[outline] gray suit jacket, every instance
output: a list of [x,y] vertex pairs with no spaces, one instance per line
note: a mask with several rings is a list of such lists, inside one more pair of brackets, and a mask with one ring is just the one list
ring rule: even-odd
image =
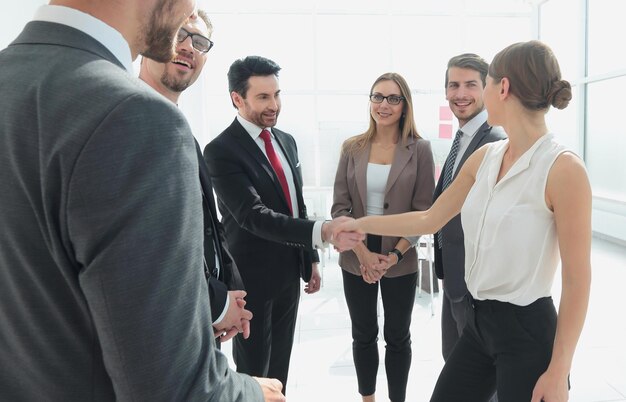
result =
[[[453,218],[442,228],[443,242],[442,248],[439,247],[438,237],[435,235],[434,251],[435,271],[438,278],[443,280],[443,288],[449,298],[453,300],[458,301],[466,295],[467,289],[464,278],[465,260],[463,230],[461,224],[461,217],[460,214]],[[490,127],[486,121],[479,129],[472,139],[467,149],[462,156],[457,169],[454,174],[453,179],[454,179],[469,156],[484,144],[500,140],[507,137],[501,127]],[[443,174],[440,176],[434,193],[433,202],[441,195],[443,183]],[[445,164],[441,171],[445,171]]]
[[[425,140],[410,138],[406,144],[397,146],[386,185],[384,207],[384,215],[395,214],[418,210],[427,210],[431,205],[434,186],[434,164],[430,142]],[[340,216],[362,217],[366,215],[367,185],[367,169],[371,147],[371,143],[360,152],[352,153],[342,152],[338,166],[334,186],[334,201],[330,212],[333,218]],[[411,248],[406,252],[402,261],[387,271],[385,277],[395,277],[417,272],[417,258],[415,249]],[[359,262],[354,251],[347,251],[340,254],[339,265],[345,270],[356,275],[360,275]],[[386,254],[395,247],[400,238],[396,237],[384,236],[382,240],[382,253]]]
[[201,200],[195,144],[187,123],[176,107],[124,70],[108,50],[85,33],[63,25],[40,21],[29,23],[18,37],[0,56],[0,248],[0,401],[238,401],[263,400],[258,384],[252,378],[230,371],[225,356],[215,352],[207,287],[202,268],[203,237]]

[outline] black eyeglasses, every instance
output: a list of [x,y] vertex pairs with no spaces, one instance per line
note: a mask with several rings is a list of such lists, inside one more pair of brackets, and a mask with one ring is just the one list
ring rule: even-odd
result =
[[401,101],[405,100],[405,97],[396,95],[392,95],[384,96],[380,94],[371,94],[369,97],[371,102],[374,103],[379,104],[383,102],[383,100],[387,99],[388,104],[391,105],[397,105],[401,103]]
[[192,37],[192,44],[193,48],[202,53],[206,53],[212,48],[214,44],[211,40],[204,36],[196,33],[192,33],[181,27],[177,34],[177,40],[179,43],[185,41],[188,37]]

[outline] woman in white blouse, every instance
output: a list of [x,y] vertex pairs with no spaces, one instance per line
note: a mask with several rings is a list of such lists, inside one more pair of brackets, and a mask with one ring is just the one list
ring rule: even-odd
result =
[[[398,73],[386,73],[377,78],[371,88],[369,99],[369,129],[364,133],[350,138],[344,142],[334,184],[334,200],[331,212],[332,217],[347,216],[357,218],[368,215],[386,215],[426,209],[431,206],[434,187],[434,166],[430,143],[419,136],[415,125],[410,90],[405,80]],[[352,323],[353,355],[357,375],[358,389],[364,401],[374,401],[377,371],[379,366],[377,301],[379,286],[384,308],[385,364],[390,401],[404,402],[411,360],[411,343],[410,324],[416,289],[417,259],[414,247],[417,237],[370,236],[353,250],[341,253],[339,263],[342,269],[344,292]]]
[[[545,115],[551,105],[559,109],[566,107],[571,99],[571,85],[562,79],[557,60],[549,48],[538,40],[510,45],[497,54],[490,66],[484,96],[490,125],[502,125],[509,139],[485,145],[470,157],[455,180],[429,210],[384,217],[367,217],[346,224],[337,230],[356,230],[368,233],[405,236],[435,232],[446,222],[461,211],[465,240],[465,279],[474,300],[464,332],[442,371],[432,396],[432,401],[487,401],[495,389],[501,402],[567,401],[569,386],[569,374],[576,345],[584,323],[588,304],[591,278],[590,254],[591,234],[591,189],[583,161],[579,157],[556,142],[546,126]],[[562,289],[558,315],[551,297],[552,284],[560,258]]]

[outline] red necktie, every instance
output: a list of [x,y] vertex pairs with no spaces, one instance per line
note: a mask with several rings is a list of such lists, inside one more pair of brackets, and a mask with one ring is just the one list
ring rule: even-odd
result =
[[293,216],[293,211],[291,201],[289,189],[282,165],[278,156],[275,151],[273,146],[271,142],[270,133],[266,128],[261,132],[260,136],[263,140],[265,144],[266,153],[269,160],[278,178],[282,188],[288,204],[291,213]]

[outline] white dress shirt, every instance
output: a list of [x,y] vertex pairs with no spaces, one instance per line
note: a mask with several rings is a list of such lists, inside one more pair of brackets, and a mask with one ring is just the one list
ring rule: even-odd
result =
[[116,30],[102,21],[90,15],[69,7],[50,5],[42,5],[36,12],[33,21],[46,21],[66,25],[79,30],[92,37],[99,42],[111,52],[125,68],[129,73],[133,74],[131,51],[128,43],[119,31]]
[[[255,142],[259,148],[267,158],[264,141],[260,136],[263,129],[267,129],[271,134],[270,138],[275,151],[279,158],[283,168],[289,189],[292,207],[293,217],[299,218],[299,211],[296,193],[295,183],[293,173],[285,155],[276,140],[272,131],[271,127],[260,127],[248,121],[239,114],[236,117],[238,121]],[[327,245],[322,241],[322,226],[324,222],[320,221],[315,221],[312,234],[312,243],[315,248],[323,248]]]
[[461,130],[463,134],[459,140],[459,147],[455,162],[452,170],[453,177],[459,165],[463,155],[468,148],[470,143],[480,127],[487,121],[487,111],[483,110],[473,118],[469,121],[461,128],[458,130]]

